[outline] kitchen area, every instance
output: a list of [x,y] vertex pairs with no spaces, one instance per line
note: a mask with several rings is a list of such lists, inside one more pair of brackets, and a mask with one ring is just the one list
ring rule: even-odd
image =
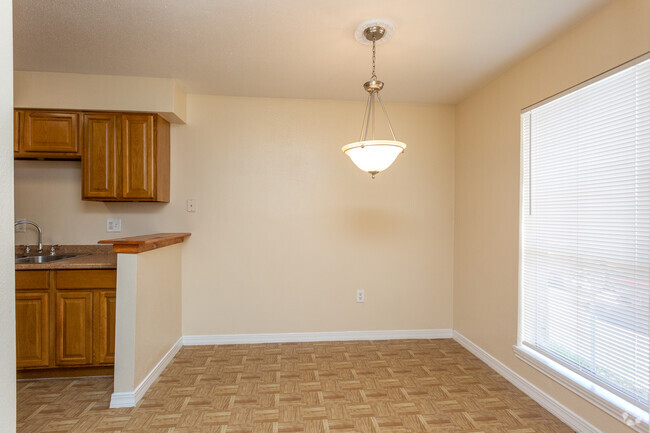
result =
[[[150,228],[131,236],[116,238],[122,234],[122,215],[143,205],[154,212],[170,203],[170,122],[159,112],[96,110],[91,102],[90,109],[59,109],[23,108],[17,103],[14,112],[14,152],[16,179],[15,258],[16,363],[18,380],[97,376],[114,376],[114,399],[119,400],[116,407],[133,406],[151,383],[144,381],[152,371],[162,361],[169,362],[180,346],[181,320],[180,244],[190,233],[152,233],[157,224],[149,216]],[[75,232],[74,213],[62,203],[45,203],[29,193],[21,194],[21,186],[27,187],[42,176],[40,190],[56,184],[59,173],[73,176],[76,181],[76,206],[89,205],[106,215],[106,233],[95,237],[69,234]],[[66,189],[59,186],[53,197],[62,197]],[[64,224],[71,231],[51,229],[58,224]],[[163,265],[166,271],[156,270]]]

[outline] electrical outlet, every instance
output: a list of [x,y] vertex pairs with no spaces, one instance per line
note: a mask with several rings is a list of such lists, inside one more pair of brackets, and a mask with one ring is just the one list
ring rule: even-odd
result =
[[197,211],[197,208],[196,199],[188,199],[187,202],[186,208],[187,212],[189,212],[193,213]]
[[365,302],[365,291],[363,290],[357,290],[356,295],[356,301],[357,303],[361,303]]
[[[26,224],[19,224],[14,227],[15,231],[15,233],[25,233],[26,231]],[[15,220],[15,222],[20,221],[25,219],[26,218],[17,217]]]
[[109,232],[121,232],[121,218],[107,218],[106,223],[106,231]]

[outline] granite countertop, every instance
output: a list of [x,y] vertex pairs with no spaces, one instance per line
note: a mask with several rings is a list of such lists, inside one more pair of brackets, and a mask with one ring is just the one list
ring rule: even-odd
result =
[[[117,265],[117,255],[113,251],[111,245],[63,245],[56,247],[56,254],[84,254],[77,257],[69,258],[47,263],[37,264],[15,264],[15,270],[42,270],[59,269],[63,270],[68,269],[116,269]],[[24,246],[16,247],[15,252],[17,256],[22,256],[24,252]],[[44,256],[48,254],[50,250],[50,245],[43,245]],[[28,255],[35,255],[36,246],[31,246],[32,252]]]

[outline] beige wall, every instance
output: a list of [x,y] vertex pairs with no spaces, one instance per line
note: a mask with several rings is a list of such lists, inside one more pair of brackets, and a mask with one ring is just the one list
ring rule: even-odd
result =
[[[188,125],[172,125],[172,179],[170,204],[93,203],[80,201],[80,162],[16,161],[16,216],[33,219],[43,226],[45,243],[93,243],[102,238],[165,231],[190,231],[193,235],[183,245],[183,331],[184,335],[209,334],[452,328],[453,175],[454,115],[453,107],[392,104],[387,107],[397,134],[409,147],[390,169],[373,179],[356,168],[340,150],[341,146],[357,139],[365,102],[246,98],[187,95]],[[106,216],[122,217],[123,233],[117,235],[105,233]],[[185,200],[196,198],[199,210],[192,214],[185,212]],[[17,235],[17,243],[34,242],[35,232]],[[366,290],[366,302],[360,305],[354,301],[357,288]]]
[[117,258],[117,266],[119,270],[117,274],[116,307],[115,354],[114,393],[132,393],[137,385],[135,379],[136,321],[138,267],[137,269],[138,257],[134,254],[119,254]]
[[640,55],[650,50],[650,0],[619,0],[609,4],[536,53],[525,59],[465,99],[457,107],[455,188],[454,328],[512,369],[605,432],[625,431],[625,426],[517,359],[511,348],[517,342],[519,158],[519,117],[521,109]]
[[14,313],[15,309],[14,278],[13,223],[13,157],[11,147],[7,144],[13,142],[13,77],[12,5],[10,1],[0,2],[0,142],[6,145],[0,146],[0,343],[2,348],[0,352],[0,408],[0,432],[15,432],[16,420],[16,403],[15,324]]
[[164,356],[182,336],[181,272],[182,258],[181,260],[182,243],[138,254],[118,254],[116,321],[116,353],[114,393],[129,393],[134,391]]
[[135,356],[134,385],[138,385],[182,336],[181,275],[181,251],[184,244],[178,244],[143,253],[137,255],[137,286],[135,342]]
[[[95,244],[98,240],[149,233],[185,230],[187,226],[182,199],[172,199],[171,204],[153,203],[110,203],[81,201],[81,161],[26,161],[16,160],[14,164],[15,172],[15,218],[26,218],[37,222],[43,230],[43,243],[48,244]],[[37,232],[30,226],[26,226],[26,233],[16,233],[16,244],[36,244]],[[122,233],[106,233],[106,217],[120,217],[122,221]],[[178,190],[178,183],[184,177],[173,168],[172,181],[172,190]],[[179,146],[174,145],[173,154]]]
[[130,111],[157,112],[172,123],[186,123],[186,94],[175,79],[159,78],[46,72],[16,71],[14,75],[14,84],[15,94],[14,105],[18,108],[41,108]]
[[[447,328],[451,327],[451,256],[453,224],[453,109],[445,107],[395,105],[388,108],[399,138],[410,146],[391,168],[374,179],[362,172],[340,151],[340,146],[357,139],[364,104],[353,102],[235,98],[192,96],[188,108],[189,128],[176,128],[175,140],[183,144],[180,172],[185,174],[186,192],[198,200],[198,213],[190,215],[189,230],[193,233],[184,256],[183,281],[184,334],[201,334]],[[366,303],[354,302],[356,289],[365,289]]]

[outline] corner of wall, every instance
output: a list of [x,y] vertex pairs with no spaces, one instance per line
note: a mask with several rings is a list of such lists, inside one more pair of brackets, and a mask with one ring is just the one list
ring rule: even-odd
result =
[[15,340],[15,291],[14,232],[13,149],[8,143],[13,143],[13,80],[12,1],[0,2],[0,140],[3,144],[0,148],[0,311],[0,340],[3,346],[0,355],[0,417],[3,431],[15,431],[16,421],[16,363]]

